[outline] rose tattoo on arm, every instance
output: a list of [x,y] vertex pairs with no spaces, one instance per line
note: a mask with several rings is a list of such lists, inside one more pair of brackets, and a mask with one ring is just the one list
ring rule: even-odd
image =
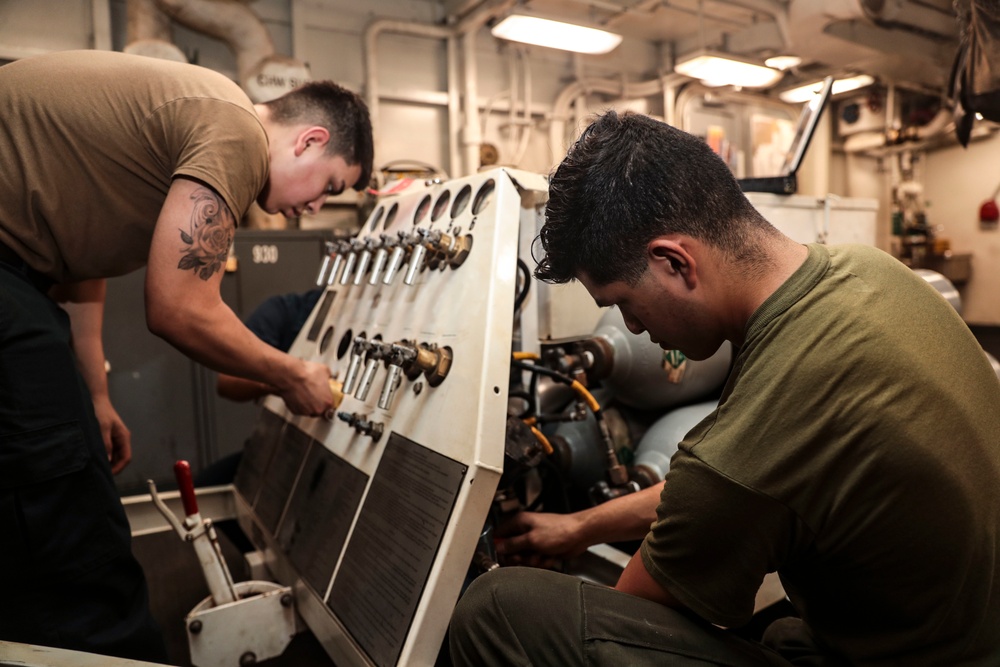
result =
[[234,217],[223,200],[210,188],[200,187],[190,196],[194,203],[189,230],[179,229],[182,242],[188,247],[182,250],[183,255],[178,264],[180,270],[193,270],[201,279],[206,281],[224,266],[227,259],[229,248],[234,237],[235,223]]

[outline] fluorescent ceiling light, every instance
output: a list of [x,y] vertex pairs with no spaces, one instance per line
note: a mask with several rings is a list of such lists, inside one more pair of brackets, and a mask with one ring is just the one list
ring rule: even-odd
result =
[[523,14],[511,14],[493,27],[491,31],[494,36],[503,39],[552,48],[590,54],[604,54],[618,46],[622,40],[622,36],[607,31]]
[[[810,84],[801,86],[784,91],[779,94],[780,99],[789,103],[800,103],[808,101],[822,88],[823,81],[818,81]],[[838,79],[834,81],[831,91],[831,96],[865,87],[875,82],[872,76],[863,74],[847,78]]]
[[674,65],[674,72],[703,81],[706,85],[713,86],[731,85],[740,87],[755,88],[767,87],[777,82],[782,76],[782,72],[727,54],[721,54],[700,50],[680,60]]
[[791,55],[783,55],[768,58],[764,61],[765,65],[769,67],[783,71],[796,67],[801,64],[802,60],[800,57]]

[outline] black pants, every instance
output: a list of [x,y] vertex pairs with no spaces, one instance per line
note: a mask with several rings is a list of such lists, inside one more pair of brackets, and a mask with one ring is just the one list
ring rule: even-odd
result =
[[660,604],[561,574],[537,569],[512,567],[495,570],[477,578],[458,603],[450,625],[450,653],[455,665],[485,666],[500,665],[570,667],[624,665],[642,667],[726,665],[732,667],[789,667],[789,663],[773,651]]
[[113,480],[90,395],[79,372],[71,348],[68,315],[33,285],[26,267],[0,261],[0,596],[0,639],[166,663],[165,646],[150,612],[144,574],[131,552],[129,526]]

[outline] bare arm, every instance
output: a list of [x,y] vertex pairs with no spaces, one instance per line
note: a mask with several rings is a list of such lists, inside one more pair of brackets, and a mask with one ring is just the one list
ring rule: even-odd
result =
[[523,560],[532,564],[533,555],[551,559],[565,559],[577,556],[594,544],[639,539],[645,536],[656,517],[656,510],[663,487],[662,483],[631,494],[616,498],[597,506],[569,514],[522,512],[515,515],[502,525],[498,533],[497,547],[498,553],[507,557],[521,555]]
[[217,376],[217,393],[223,397],[236,402],[248,402],[277,392],[275,387],[256,381],[221,373]]
[[625,568],[615,588],[619,591],[647,599],[674,608],[682,609],[686,608],[670,592],[653,579],[645,567],[640,554],[636,553]]
[[113,473],[117,475],[131,460],[131,434],[111,403],[108,389],[105,358],[102,339],[102,326],[106,287],[105,280],[91,280],[54,286],[50,294],[60,304],[70,317],[73,347],[81,374],[89,390]]
[[235,232],[235,220],[225,203],[212,189],[192,180],[177,177],[172,184],[155,229],[149,259],[145,288],[147,325],[152,332],[162,337],[190,357],[217,371],[271,385],[293,413],[315,416],[325,413],[332,405],[333,399],[329,384],[330,370],[324,365],[295,358],[264,343],[250,331],[221,299],[220,285],[227,253]]

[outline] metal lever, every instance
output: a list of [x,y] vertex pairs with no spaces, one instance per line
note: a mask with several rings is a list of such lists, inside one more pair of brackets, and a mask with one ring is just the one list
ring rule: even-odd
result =
[[376,246],[377,242],[370,237],[365,240],[363,248],[358,259],[357,268],[353,282],[355,286],[361,285],[364,275],[367,270],[372,257],[372,251]]
[[403,259],[406,252],[406,238],[407,236],[405,232],[399,231],[399,242],[395,247],[391,256],[382,281],[386,285],[390,285],[396,273],[403,263]]
[[331,262],[331,258],[335,248],[334,244],[330,242],[325,242],[325,249],[326,251],[317,277],[316,286],[320,286],[324,284],[326,270],[328,269]]
[[372,270],[369,280],[369,285],[377,285],[379,277],[386,263],[389,248],[393,246],[394,242],[386,233],[380,234],[381,244],[376,253]]
[[344,394],[353,394],[357,387],[357,383],[360,376],[359,371],[364,360],[364,356],[368,348],[368,343],[366,339],[362,337],[355,338],[348,370],[344,382],[343,390]]
[[236,601],[238,597],[232,578],[223,558],[216,533],[211,519],[203,519],[199,513],[191,476],[190,466],[187,461],[178,461],[173,465],[184,510],[186,516],[182,524],[159,496],[153,480],[146,480],[153,503],[182,539],[191,543],[194,547],[204,574],[214,604],[218,606]]
[[379,408],[386,410],[391,406],[394,395],[401,382],[404,369],[410,366],[417,357],[417,349],[406,343],[393,343],[385,354],[388,373],[377,403]]
[[339,282],[342,285],[347,285],[350,281],[351,277],[357,258],[356,252],[348,252],[343,271]]
[[412,238],[413,247],[407,272],[404,278],[404,284],[409,285],[413,285],[416,275],[423,263],[427,250],[425,243],[428,235],[428,230],[421,228],[416,230]]
[[372,384],[379,362],[383,356],[383,346],[379,343],[373,341],[370,346],[364,371],[359,385],[354,397],[361,401],[365,401]]
[[391,363],[388,367],[388,373],[377,403],[380,409],[388,410],[392,402],[394,395],[400,384],[403,371],[401,366]]
[[327,285],[333,285],[336,281],[339,270],[344,260],[344,258],[339,247],[338,248],[333,260],[333,265],[327,280]]

